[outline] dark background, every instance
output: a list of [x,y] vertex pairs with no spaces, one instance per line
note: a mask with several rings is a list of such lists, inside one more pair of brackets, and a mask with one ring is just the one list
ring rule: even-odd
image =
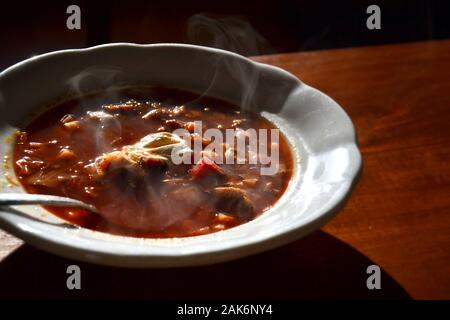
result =
[[[135,42],[140,43],[181,42],[220,47],[246,55],[252,55],[358,46],[450,38],[449,26],[450,6],[449,1],[427,1],[423,0],[409,1],[318,1],[247,1],[237,0],[215,1],[207,0],[201,1],[139,0],[115,1],[55,1],[41,0],[34,3],[19,1],[4,2],[0,4],[0,69],[36,54],[64,48],[76,48],[111,42]],[[71,4],[80,5],[82,16],[82,30],[68,30],[66,26],[66,7]],[[366,29],[367,8],[372,3],[381,7],[381,30],[370,30]]]

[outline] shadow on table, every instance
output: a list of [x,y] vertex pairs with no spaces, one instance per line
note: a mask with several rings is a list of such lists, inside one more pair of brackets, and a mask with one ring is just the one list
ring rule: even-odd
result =
[[[310,298],[340,298],[373,299],[386,298],[409,299],[410,297],[398,283],[386,273],[382,272],[381,282],[382,290],[368,290],[366,286],[366,267],[374,263],[349,245],[322,231],[317,231],[307,237],[285,246],[270,251],[234,261],[210,266],[173,269],[130,269],[106,267],[73,261],[55,256],[26,245],[22,246],[0,263],[0,298],[123,298],[164,299],[169,298],[190,299],[287,299]],[[71,264],[77,264],[81,267],[82,289],[69,291],[66,287],[66,267]]]

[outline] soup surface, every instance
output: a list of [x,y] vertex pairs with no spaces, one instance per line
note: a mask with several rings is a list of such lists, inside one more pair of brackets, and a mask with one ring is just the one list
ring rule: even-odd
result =
[[[276,128],[269,122],[255,113],[241,111],[239,107],[217,99],[169,88],[127,88],[79,97],[54,105],[36,118],[17,135],[14,157],[16,175],[27,192],[71,197],[93,205],[98,209],[99,215],[80,209],[61,207],[45,208],[65,220],[83,227],[114,234],[139,237],[178,237],[198,235],[222,230],[250,221],[272,206],[284,192],[292,175],[292,157],[287,143],[281,134],[275,139]],[[268,167],[267,158],[276,161],[276,171],[262,175],[262,169]],[[266,162],[261,161],[262,151],[266,152]],[[226,139],[228,131],[233,134],[232,139]],[[248,134],[254,128],[257,136]],[[237,142],[243,136],[244,145]],[[263,132],[267,132],[267,138],[262,138]],[[239,153],[241,148],[245,157]]]

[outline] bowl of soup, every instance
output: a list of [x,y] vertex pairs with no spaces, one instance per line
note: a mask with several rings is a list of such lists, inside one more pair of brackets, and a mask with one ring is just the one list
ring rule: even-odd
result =
[[0,192],[46,194],[73,198],[95,206],[97,213],[71,207],[12,206],[0,208],[0,227],[37,247],[66,257],[102,264],[132,267],[167,267],[210,264],[237,258],[270,249],[306,235],[321,226],[337,213],[349,195],[361,168],[361,159],[352,122],[341,107],[329,97],[281,69],[255,62],[231,52],[198,46],[175,44],[140,45],[119,43],[84,49],[58,51],[31,58],[0,73],[0,155],[3,159]]

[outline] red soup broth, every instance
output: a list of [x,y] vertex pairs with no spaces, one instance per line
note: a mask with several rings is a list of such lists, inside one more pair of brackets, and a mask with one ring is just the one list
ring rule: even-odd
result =
[[[63,207],[45,207],[52,213],[65,220],[82,227],[118,235],[153,238],[180,237],[198,235],[224,230],[252,220],[274,205],[286,189],[292,174],[293,160],[289,146],[281,132],[277,143],[269,136],[267,145],[271,152],[278,152],[278,170],[272,175],[261,175],[262,164],[249,162],[250,154],[244,163],[219,164],[214,157],[223,152],[222,156],[236,159],[236,147],[223,141],[221,150],[211,153],[201,153],[197,160],[190,163],[173,164],[166,153],[171,150],[174,130],[185,129],[191,142],[190,148],[197,143],[203,147],[212,142],[197,133],[199,124],[203,132],[213,127],[225,135],[225,129],[243,132],[248,129],[276,129],[274,125],[256,113],[242,110],[237,106],[221,100],[175,89],[163,88],[128,88],[98,93],[70,99],[52,106],[35,118],[18,133],[14,151],[14,169],[18,179],[28,193],[48,194],[74,198],[93,205],[99,210],[98,214],[79,209]],[[143,146],[141,138],[156,137],[149,147]]]

